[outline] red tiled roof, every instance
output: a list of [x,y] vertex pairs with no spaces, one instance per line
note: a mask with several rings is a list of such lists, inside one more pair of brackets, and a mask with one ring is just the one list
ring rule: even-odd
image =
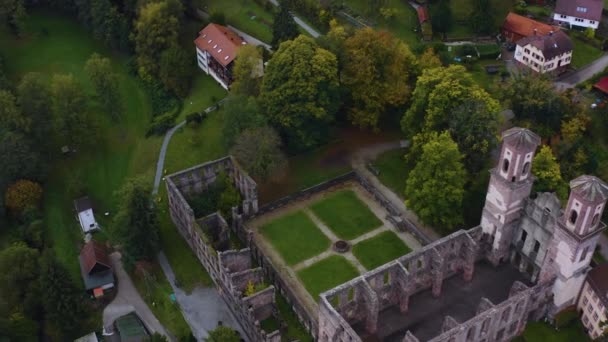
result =
[[80,253],[83,263],[84,269],[89,275],[92,271],[96,271],[106,270],[111,268],[111,264],[105,247],[101,244],[92,240],[86,243],[82,249]]
[[427,11],[426,7],[420,6],[417,8],[417,12],[420,25],[421,24],[425,22],[429,19],[428,11]]
[[240,36],[230,29],[222,25],[210,23],[199,33],[199,37],[193,41],[199,49],[207,52],[217,61],[224,66],[229,65],[235,58],[240,47],[241,46],[247,44]]
[[601,78],[593,87],[603,92],[604,93],[608,94],[608,76]]
[[552,34],[546,35],[532,35],[519,40],[517,44],[523,47],[529,44],[534,46],[542,52],[545,59],[550,60],[557,56],[564,54],[573,50],[573,43],[566,33],[562,31],[557,31]]
[[562,14],[575,17],[580,18],[597,21],[601,20],[604,2],[603,0],[558,0],[556,4],[555,13],[558,14]]
[[535,35],[548,35],[552,31],[557,31],[560,29],[558,27],[552,26],[544,23],[538,22],[532,19],[510,12],[507,16],[503,25],[503,29],[513,32],[517,34],[525,37]]

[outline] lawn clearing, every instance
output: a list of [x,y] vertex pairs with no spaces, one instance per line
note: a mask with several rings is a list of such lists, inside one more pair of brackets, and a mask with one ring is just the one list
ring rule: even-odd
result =
[[346,240],[350,240],[381,226],[383,224],[367,206],[366,204],[362,202],[352,190],[344,190],[332,194],[328,197],[316,203],[312,204],[310,208],[316,216],[320,219],[340,238]]
[[376,160],[373,162],[373,166],[379,171],[378,177],[382,183],[393,191],[398,196],[402,199],[405,189],[407,176],[409,172],[406,162],[404,158],[406,151],[405,149],[399,149],[386,152],[378,156]]
[[318,300],[319,294],[323,292],[348,281],[358,276],[360,274],[357,270],[348,260],[341,256],[333,255],[318,262],[298,272],[298,276],[303,283],[308,292],[311,294],[315,302]]
[[601,56],[603,53],[601,50],[579,39],[574,33],[570,35],[574,46],[572,58],[572,65],[577,68],[580,68],[589,64]]
[[194,72],[197,74],[194,79],[190,93],[184,100],[182,110],[176,121],[178,123],[184,120],[188,114],[195,112],[200,112],[214,105],[219,101],[226,97],[228,94],[212,77],[203,73],[197,66]]
[[273,246],[281,255],[287,264],[293,265],[310,258],[328,249],[330,241],[317,227],[307,215],[302,210],[294,213],[281,217],[262,226],[259,230],[264,237],[270,241]]
[[399,257],[408,254],[411,250],[393,231],[385,231],[371,238],[362,241],[354,246],[352,252],[362,265],[369,270],[373,269]]
[[200,8],[210,14],[220,12],[224,14],[226,19],[226,24],[231,25],[242,31],[255,37],[267,43],[272,42],[272,29],[273,15],[272,11],[265,8],[254,1],[248,0],[207,0]]

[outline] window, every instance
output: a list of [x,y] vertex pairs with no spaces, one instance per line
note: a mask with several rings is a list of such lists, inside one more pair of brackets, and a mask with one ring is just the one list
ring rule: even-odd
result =
[[585,13],[587,12],[587,8],[585,7],[578,7],[577,5],[577,12]]
[[522,230],[522,232],[520,240],[521,242],[525,242],[525,241],[527,237],[527,232],[524,230]]
[[567,16],[562,14],[561,17],[562,18],[567,18]]
[[593,319],[596,323],[598,321],[599,317],[597,313],[598,312],[594,312],[593,315]]
[[591,24],[595,24],[595,21],[590,20],[589,23]]
[[[587,246],[583,251],[579,260],[579,261],[583,261],[586,257],[588,253],[589,249],[589,246]],[[595,293],[594,296],[595,297],[596,297]]]
[[599,219],[599,213],[596,213],[593,218],[592,221],[592,225],[594,226],[598,223]]
[[597,302],[598,298],[599,299],[595,292],[594,291],[592,295],[593,301]]
[[576,224],[576,219],[577,221],[578,214],[575,210],[571,210],[570,216],[569,220],[571,224]]
[[523,171],[521,171],[525,174],[527,174],[529,170],[530,164],[530,162],[526,162],[523,167]]
[[588,317],[585,315],[583,315],[583,321],[584,325],[587,325],[588,323]]
[[583,299],[583,306],[587,305],[589,301],[587,297],[585,296]]
[[503,168],[502,166],[503,172],[507,172],[509,168],[509,160],[505,159],[503,161]]
[[539,253],[538,252],[540,248],[540,244],[539,241],[534,240],[536,241],[535,242],[533,250],[535,253]]

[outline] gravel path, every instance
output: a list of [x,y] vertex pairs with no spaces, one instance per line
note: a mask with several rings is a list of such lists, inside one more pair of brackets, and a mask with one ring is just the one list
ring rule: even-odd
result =
[[159,185],[162,178],[164,167],[164,163],[168,146],[171,139],[174,133],[181,127],[186,124],[186,121],[183,121],[178,124],[169,130],[165,135],[159,154],[159,159],[158,157],[156,172],[152,194],[155,196],[158,192]]

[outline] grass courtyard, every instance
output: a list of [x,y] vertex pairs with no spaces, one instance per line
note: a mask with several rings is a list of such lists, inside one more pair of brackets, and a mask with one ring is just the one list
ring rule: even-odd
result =
[[386,152],[378,156],[376,160],[373,162],[373,166],[379,171],[378,177],[383,184],[391,189],[396,194],[402,197],[405,190],[407,175],[409,171],[404,157],[406,153],[406,149],[399,149]]
[[411,252],[411,250],[393,231],[385,231],[371,238],[364,240],[353,246],[353,253],[362,265],[369,270],[376,268],[388,262]]
[[381,226],[383,224],[368,207],[359,199],[354,191],[350,190],[344,190],[335,193],[320,201],[311,205],[311,209],[315,215],[321,219],[339,238],[346,240],[350,240]]
[[326,250],[330,244],[330,240],[324,235],[304,212],[300,211],[279,218],[267,224],[260,228],[262,235],[271,242],[274,247],[281,255],[287,264],[294,265],[312,257]]
[[540,322],[529,322],[526,327],[523,334],[512,341],[519,342],[542,342],[546,341],[557,342],[581,342],[592,341],[584,331],[581,322],[577,320],[575,322],[571,323],[557,331],[551,326],[546,323]]
[[357,270],[348,260],[341,256],[335,255],[324,259],[298,272],[298,276],[315,301],[317,301],[319,294],[334,287],[350,280],[358,276],[360,274]]

